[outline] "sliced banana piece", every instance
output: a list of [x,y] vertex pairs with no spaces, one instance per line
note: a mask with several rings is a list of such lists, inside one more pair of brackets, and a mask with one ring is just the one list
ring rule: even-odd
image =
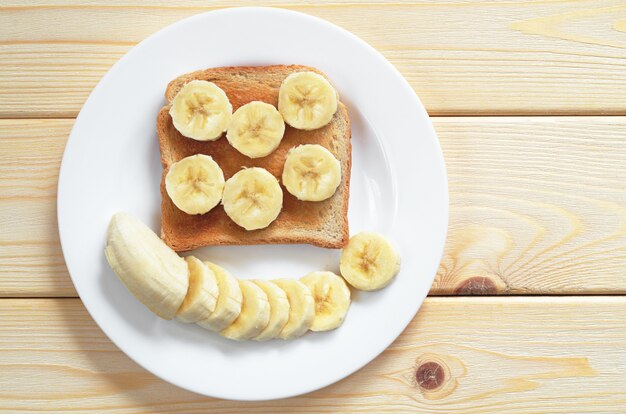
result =
[[400,266],[400,256],[390,242],[383,236],[377,233],[371,232],[362,232],[352,237],[342,252],[340,260],[340,268],[341,274],[349,284],[358,289],[367,291],[376,290],[384,287],[389,284],[395,275],[399,272]]
[[290,305],[285,291],[276,284],[270,281],[262,280],[254,280],[253,282],[259,286],[267,295],[270,306],[270,318],[268,323],[264,330],[252,339],[259,341],[263,341],[276,338],[287,323],[289,318],[290,309]]
[[176,314],[177,319],[186,323],[194,323],[205,318],[212,313],[215,309],[219,292],[217,281],[214,272],[200,260],[192,256],[185,257],[189,270],[189,287],[185,299]]
[[343,323],[351,302],[350,295],[350,291],[343,278],[329,271],[318,271],[307,274],[299,280],[307,286],[312,293],[315,303],[315,319],[310,329],[313,331],[326,331],[334,329],[338,327]]
[[231,325],[220,332],[224,337],[235,340],[243,340],[250,339],[258,335],[264,330],[268,323],[270,318],[270,305],[267,296],[261,287],[254,283],[248,280],[239,280],[239,284],[243,295],[243,299],[241,312],[238,317]]
[[298,199],[306,201],[320,201],[330,198],[336,191],[341,181],[341,168],[340,163],[329,150],[319,145],[313,144],[305,144],[292,148],[288,153],[285,162],[282,175],[282,181],[287,190]]
[[183,302],[188,289],[189,272],[186,262],[171,249],[149,228],[139,220],[126,213],[117,213],[112,218],[109,225],[105,250],[105,255],[111,267],[122,282],[136,298],[158,316],[165,319],[172,319]]
[[279,337],[283,339],[291,339],[301,336],[309,330],[312,325],[315,318],[315,303],[311,292],[308,287],[298,280],[290,279],[280,279],[272,281],[284,290],[287,296],[290,306],[289,318],[287,323],[279,333]]
[[225,182],[223,172],[217,163],[209,155],[197,154],[185,158],[171,165],[165,179],[166,191],[173,202],[179,209],[188,214],[203,214],[209,211],[220,202]]
[[278,108],[286,123],[297,129],[310,130],[319,128],[329,123],[337,110],[337,92],[325,77],[310,71],[292,73],[283,80],[279,90]]
[[214,311],[204,319],[198,321],[197,324],[206,329],[218,332],[231,325],[240,314],[242,306],[242,291],[236,278],[223,268],[211,262],[205,261],[204,263],[208,268],[212,270],[217,280],[219,291],[217,302]]
[[278,147],[283,137],[285,129],[285,124],[281,115],[273,105],[259,101],[253,101],[238,108],[233,115],[230,121],[226,136],[230,144],[241,153],[251,158],[260,158],[268,155]]
[[237,224],[247,230],[261,229],[266,227],[277,218],[282,208],[283,198],[282,190],[276,178],[267,170],[257,167],[242,170],[233,175],[225,184],[222,201],[226,214]]
[[193,80],[183,86],[172,101],[169,113],[172,118],[174,127],[184,136],[200,141],[210,141],[218,139],[227,128],[232,114],[232,106],[223,90],[211,82],[199,80]]

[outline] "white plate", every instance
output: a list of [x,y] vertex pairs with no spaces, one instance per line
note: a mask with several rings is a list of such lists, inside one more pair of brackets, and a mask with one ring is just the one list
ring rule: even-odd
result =
[[[389,346],[413,318],[431,286],[442,253],[447,224],[447,184],[442,152],[427,114],[408,83],[384,57],[356,36],[323,20],[296,12],[265,8],[238,8],[209,12],[183,20],[147,38],[116,63],[95,88],[79,114],[66,147],[60,174],[58,193],[58,221],[64,255],[74,285],[88,311],[113,342],[140,365],[165,380],[186,389],[209,396],[241,400],[261,400],[288,397],[319,389],[343,378],[361,368]],[[296,340],[240,343],[229,341],[196,326],[158,319],[131,296],[107,265],[103,252],[105,233],[111,215],[118,211],[130,212],[157,230],[159,226],[161,167],[155,129],[156,114],[164,102],[164,91],[168,81],[185,72],[224,65],[256,65],[281,63],[311,65],[327,73],[349,110],[352,123],[353,161],[349,216],[351,234],[364,230],[380,231],[395,240],[403,257],[402,271],[391,285],[379,292],[357,293],[344,324],[334,332],[310,333]],[[299,277],[310,271],[328,269],[337,271],[339,252],[305,245],[204,248],[193,253],[216,262],[243,278]]]

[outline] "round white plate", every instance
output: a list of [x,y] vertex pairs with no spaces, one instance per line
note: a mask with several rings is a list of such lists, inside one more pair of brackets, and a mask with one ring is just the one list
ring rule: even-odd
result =
[[[410,86],[384,57],[353,34],[318,18],[286,10],[263,8],[237,8],[209,12],[180,21],[141,42],[112,67],[92,92],[76,121],[63,156],[58,192],[58,222],[65,259],[74,284],[86,308],[104,332],[124,352],[149,371],[178,386],[208,396],[240,400],[265,400],[292,396],[315,390],[348,376],[372,360],[395,340],[414,316],[431,286],[443,249],[447,223],[447,184],[443,157],[428,115]],[[344,324],[334,332],[312,333],[293,341],[232,342],[194,325],[162,320],[149,312],[125,288],[107,265],[103,252],[107,225],[113,213],[124,210],[140,218],[158,232],[160,219],[160,160],[155,129],[156,114],[164,103],[164,91],[168,82],[181,74],[203,68],[231,65],[282,64],[307,64],[326,72],[347,106],[352,124],[353,160],[349,215],[351,235],[364,230],[378,231],[395,240],[402,256],[402,269],[394,282],[382,291],[356,294]],[[326,269],[338,271],[339,251],[304,245],[209,247],[192,252],[199,257],[213,260],[241,278],[299,277],[310,271]]]

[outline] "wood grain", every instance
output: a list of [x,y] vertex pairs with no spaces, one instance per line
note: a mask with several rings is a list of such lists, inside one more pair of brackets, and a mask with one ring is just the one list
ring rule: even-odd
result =
[[319,391],[296,398],[259,403],[245,403],[211,399],[184,391],[166,383],[136,365],[108,340],[91,319],[78,299],[0,299],[0,411],[58,412],[159,413],[299,412],[488,413],[584,413],[588,412],[619,413],[626,402],[626,297],[492,298],[428,298],[416,318],[390,348],[364,368],[346,379]]
[[[623,75],[626,61],[626,6],[619,0],[484,2],[472,0],[442,3],[432,0],[416,2],[403,1],[354,2],[347,0],[314,2],[310,0],[272,1],[264,4],[284,7],[321,17],[348,29],[380,50],[404,75],[424,102],[430,113],[435,115],[502,114],[626,114],[626,79]],[[31,0],[27,2],[11,0],[0,5],[0,117],[74,117],[89,93],[110,66],[135,44],[153,32],[190,15],[227,6],[257,4],[251,1],[220,0],[209,3],[196,0],[173,2],[162,0],[148,2],[127,0],[82,2],[71,0]]]
[[626,289],[626,142],[626,117],[574,117],[546,118],[448,118],[435,120],[435,126],[442,144],[449,174],[450,218],[446,250],[432,292],[450,294],[539,293],[624,293]]
[[[626,139],[626,117],[576,117],[486,118],[435,118],[434,123],[442,144],[449,174],[450,200],[450,228],[444,257],[431,294],[554,293],[626,293]],[[74,296],[75,292],[67,273],[59,245],[55,212],[57,175],[64,144],[73,120],[0,120],[0,218],[0,296]]]
[[63,151],[73,120],[0,120],[0,201],[0,292],[0,296],[60,296],[75,295],[64,261],[58,237],[56,214],[56,194],[59,169]]

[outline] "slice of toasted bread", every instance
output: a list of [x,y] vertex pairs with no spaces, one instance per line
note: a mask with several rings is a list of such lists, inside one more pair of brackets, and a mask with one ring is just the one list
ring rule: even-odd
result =
[[[157,128],[163,171],[161,186],[162,202],[162,239],[176,251],[184,251],[203,246],[216,245],[283,244],[304,243],[330,248],[341,248],[346,244],[349,236],[347,215],[349,194],[351,163],[350,121],[345,106],[340,103],[337,111],[330,123],[322,128],[311,131],[298,130],[287,126],[280,146],[271,154],[263,158],[251,159],[241,154],[230,145],[224,136],[216,141],[202,142],[184,137],[174,128],[169,112],[169,103],[184,84],[195,79],[211,81],[224,90],[235,110],[246,103],[257,100],[277,106],[279,88],[284,78],[291,72],[309,70],[322,73],[313,68],[296,65],[277,65],[249,67],[226,67],[203,70],[183,75],[169,83],[165,94],[168,104],[160,110],[157,120]],[[284,197],[283,208],[277,219],[265,229],[247,231],[234,223],[225,213],[223,207],[219,205],[204,215],[189,215],[179,210],[173,203],[165,191],[164,178],[171,164],[185,157],[200,153],[210,155],[222,167],[226,180],[242,168],[257,166],[266,169],[280,180],[287,152],[290,148],[304,143],[319,144],[330,150],[341,163],[342,181],[336,193],[329,199],[318,202],[299,201],[282,186]]]

